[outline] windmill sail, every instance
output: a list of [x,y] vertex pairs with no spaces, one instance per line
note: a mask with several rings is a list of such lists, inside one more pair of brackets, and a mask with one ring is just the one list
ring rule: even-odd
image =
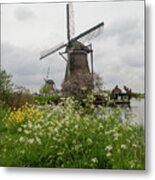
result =
[[69,5],[69,18],[70,24],[69,22],[70,26],[69,29],[70,27],[70,37],[73,37],[75,34],[75,25],[74,16],[74,12],[73,3],[70,2]]
[[73,5],[71,2],[66,5],[67,19],[67,38],[69,43],[71,38],[72,37],[73,37],[75,33],[75,28],[74,24],[75,26],[74,21],[74,16]]
[[52,48],[41,52],[40,55],[40,60],[54,53],[60,49],[65,47],[67,44],[68,43],[63,43],[65,42],[61,43],[60,43]]
[[89,43],[92,39],[94,39],[100,35],[101,33],[102,35],[103,29],[103,25],[101,24],[102,25],[92,31],[86,34],[80,38],[78,40],[83,43],[87,43],[85,42]]
[[77,40],[81,40],[82,42],[82,38],[84,40],[85,39],[86,40],[94,38],[98,36],[99,35],[99,31],[100,33],[104,25],[104,23],[102,22],[93,27],[89,29],[75,37],[71,39],[71,42],[73,42]]
[[83,40],[87,41],[92,39],[93,38],[97,37],[101,31],[103,27],[104,23],[102,22],[84,32],[75,37],[71,39],[70,39],[70,36],[70,34],[68,34],[69,37],[68,37],[70,40],[68,41],[70,42],[66,43],[62,42],[64,43],[61,43],[54,47],[48,50],[41,52],[40,60],[41,59],[42,59],[54,53],[62,48],[63,48],[68,45],[68,44],[69,43],[72,42],[72,43],[78,40],[81,41],[85,41]]
[[[67,36],[68,42],[66,43],[61,43],[54,47],[45,51],[41,52],[40,57],[40,59],[42,59],[54,53],[62,48],[66,47],[67,45],[69,48],[70,43],[74,43],[76,41],[81,41],[82,43],[87,42],[88,42],[92,39],[98,36],[101,32],[103,28],[104,23],[102,22],[91,28],[75,37],[73,37],[75,32],[74,23],[74,17],[73,4],[71,3],[67,3],[66,7],[67,17]],[[69,56],[69,54],[67,55]],[[68,58],[69,61],[69,57]]]

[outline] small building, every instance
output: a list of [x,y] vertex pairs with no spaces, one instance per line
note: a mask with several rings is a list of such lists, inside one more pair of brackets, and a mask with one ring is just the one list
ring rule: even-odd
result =
[[130,101],[132,93],[131,89],[130,89],[125,86],[124,87],[125,92],[122,91],[118,86],[117,84],[114,89],[113,89],[111,93],[111,97],[114,101],[114,104],[117,105],[122,105],[122,106],[126,105],[130,107]]
[[122,92],[122,91],[118,86],[117,84],[114,89],[113,88],[111,95],[112,93],[112,98],[114,99],[118,99]]

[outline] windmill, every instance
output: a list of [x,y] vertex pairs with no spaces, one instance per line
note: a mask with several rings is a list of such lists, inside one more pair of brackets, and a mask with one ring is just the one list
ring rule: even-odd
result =
[[55,82],[51,79],[49,79],[50,69],[50,67],[48,67],[47,72],[46,78],[44,78],[45,84],[47,88],[48,85],[49,92],[52,93],[56,90]]
[[[80,34],[76,36],[72,36],[74,35],[74,29],[73,12],[72,3],[67,3],[66,7],[67,27],[67,42],[65,43],[58,44],[58,45],[48,50],[41,52],[40,60],[41,59],[45,58],[48,56],[58,51],[63,48],[65,48],[65,52],[61,53],[60,51],[59,53],[66,62],[66,69],[65,73],[64,82],[70,79],[71,78],[76,77],[77,74],[81,74],[88,73],[92,74],[92,78],[93,76],[93,55],[92,44],[87,45],[87,46],[82,43],[87,42],[96,37],[100,34],[102,29],[103,29],[104,23],[102,22],[94,26]],[[88,54],[90,54],[91,64],[91,73],[88,64]],[[67,58],[63,55],[66,54]]]

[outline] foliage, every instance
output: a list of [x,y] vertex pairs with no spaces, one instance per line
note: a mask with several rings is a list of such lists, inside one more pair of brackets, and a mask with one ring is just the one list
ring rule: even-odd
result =
[[41,105],[45,105],[49,103],[53,103],[52,102],[54,103],[58,101],[59,101],[60,97],[55,95],[56,96],[36,96],[34,97],[35,103]]
[[40,118],[42,118],[44,113],[41,111],[40,111],[33,105],[26,103],[25,105],[20,108],[16,109],[17,108],[9,109],[7,114],[4,118],[3,121],[10,126],[10,125],[13,126],[15,125],[16,127],[16,124],[21,123],[27,121],[35,121],[39,119]]
[[98,92],[102,91],[103,85],[103,81],[101,76],[99,76],[99,74],[94,73],[93,77],[94,85],[94,89]]
[[136,99],[139,99],[140,100],[145,98],[145,94],[143,93],[132,93],[132,97]]
[[77,73],[76,76],[74,76],[69,79],[62,84],[62,91],[64,95],[72,95],[77,96],[82,94],[86,94],[90,93],[93,87],[92,80],[92,75],[90,73],[80,74],[82,73]]
[[0,69],[0,104],[8,104],[10,97],[11,97],[12,87],[13,84],[11,82],[11,76],[8,74],[7,73],[5,70]]
[[12,94],[12,98],[10,99],[10,103],[9,103],[12,108],[19,108],[26,104],[26,103],[33,104],[34,100],[32,95],[31,95],[29,90],[25,88],[20,86],[16,86],[16,90],[15,88],[14,91]]
[[[132,125],[128,123],[123,123],[120,114],[120,109],[115,109],[112,111],[109,109],[101,106],[95,107],[92,103],[93,97],[90,97],[85,100],[85,108],[81,107],[78,102],[72,98],[67,98],[63,103],[56,106],[49,106],[37,107],[27,110],[28,106],[18,110],[9,112],[2,122],[6,129],[0,132],[1,139],[0,142],[0,166],[41,167],[54,167],[77,168],[81,168],[126,169],[144,169],[144,129],[136,125]],[[43,113],[43,115],[37,116],[33,112],[34,110]],[[19,114],[20,110],[22,115],[19,115],[17,120],[15,113]],[[13,118],[13,124],[8,122],[11,117]],[[13,117],[11,113],[14,113]],[[23,118],[23,113],[24,115],[24,121]]]
[[87,73],[83,74],[79,73],[77,74],[66,81],[62,84],[62,91],[64,95],[72,95],[77,96],[86,95],[91,93],[93,89],[98,92],[100,92],[102,88],[103,84],[102,79],[98,74],[94,73],[93,77],[91,73]]
[[6,108],[1,105],[0,106],[0,121],[4,118],[7,112]]
[[45,83],[40,89],[39,91],[41,95],[49,95],[51,92],[51,88],[50,84]]

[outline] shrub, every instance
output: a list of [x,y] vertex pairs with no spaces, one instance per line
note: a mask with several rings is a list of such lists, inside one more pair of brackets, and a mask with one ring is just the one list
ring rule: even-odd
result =
[[9,109],[7,114],[4,118],[3,121],[7,124],[13,126],[19,125],[18,124],[27,121],[25,122],[30,121],[35,121],[39,119],[40,118],[42,118],[44,113],[43,112],[38,110],[39,109],[34,106],[35,105],[31,105],[27,103],[25,105],[20,108],[16,109],[18,108]]
[[39,90],[41,95],[49,95],[50,94],[52,90],[51,91],[51,86],[49,84],[45,83],[40,89],[41,90]]
[[57,104],[60,98],[59,96],[35,96],[34,99],[36,104],[43,105],[45,105],[53,102],[53,103]]
[[35,103],[34,102],[33,96],[30,94],[29,90],[23,87],[17,87],[16,85],[16,88],[12,94],[12,98],[10,100],[10,107],[15,108],[13,107],[18,108],[19,108],[26,104],[26,103],[31,104]]
[[68,96],[72,95],[77,96],[83,94],[87,94],[91,92],[93,87],[92,80],[92,75],[90,73],[80,74],[82,73],[77,73],[76,75],[70,78],[66,81],[62,83],[62,92],[63,94]]
[[68,79],[62,83],[62,92],[64,95],[79,96],[83,95],[92,94],[92,90],[95,90],[96,92],[100,92],[103,90],[101,90],[103,85],[103,81],[101,77],[97,74],[95,73],[94,72],[93,77],[91,73],[87,73],[83,74],[79,73],[75,73],[77,74],[73,76]]

